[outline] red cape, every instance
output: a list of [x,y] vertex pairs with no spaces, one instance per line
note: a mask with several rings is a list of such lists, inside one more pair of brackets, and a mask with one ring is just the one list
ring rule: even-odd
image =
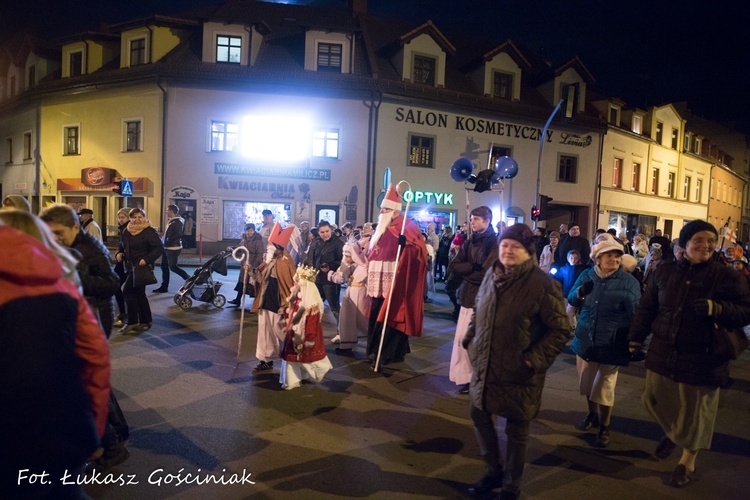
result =
[[[394,282],[388,294],[392,296],[387,326],[402,332],[410,336],[420,336],[422,332],[423,322],[424,291],[427,268],[427,251],[423,236],[417,225],[408,218],[403,232],[406,237],[406,245],[401,252]],[[400,215],[392,220],[378,243],[387,249],[393,241],[397,243],[403,222],[404,215]],[[387,296],[378,316],[379,323],[384,321],[388,298]],[[372,256],[370,260],[378,258],[377,254]]]

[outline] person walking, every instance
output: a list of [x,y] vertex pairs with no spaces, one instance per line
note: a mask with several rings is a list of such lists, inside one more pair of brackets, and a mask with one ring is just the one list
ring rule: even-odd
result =
[[87,208],[83,208],[77,213],[80,219],[80,223],[82,230],[89,234],[90,234],[103,243],[103,237],[102,232],[100,227],[94,219],[93,214],[94,214],[93,210]]
[[[542,249],[539,260],[539,267],[545,272],[549,274],[552,269],[560,269],[555,264],[555,256],[559,242],[560,236],[558,232],[553,231],[548,235],[549,243]],[[580,253],[577,251],[580,257]]]
[[665,433],[652,455],[658,459],[667,459],[678,445],[682,450],[678,465],[666,479],[671,486],[681,488],[690,485],[696,478],[696,461],[699,450],[710,449],[719,407],[719,390],[729,382],[729,357],[715,349],[715,325],[730,329],[741,329],[750,322],[750,291],[745,279],[713,259],[719,235],[714,225],[701,220],[694,220],[685,225],[679,233],[679,246],[685,251],[681,257],[666,262],[657,268],[639,304],[629,335],[631,350],[638,351],[649,334],[651,338],[645,361],[646,377],[642,400],[647,411]]
[[332,227],[328,221],[322,220],[317,224],[319,240],[310,250],[305,264],[320,271],[316,276],[316,282],[320,295],[328,304],[338,323],[340,307],[340,285],[328,280],[328,272],[337,270],[341,264],[343,257],[343,244],[340,239],[333,236]]
[[167,226],[162,239],[164,249],[161,262],[162,278],[161,286],[153,290],[154,293],[169,293],[170,271],[176,273],[185,281],[190,275],[178,266],[178,261],[183,245],[182,241],[184,220],[178,215],[179,209],[176,205],[171,204],[167,206],[167,215],[168,219]]
[[622,245],[605,232],[591,248],[591,256],[595,263],[594,267],[583,271],[568,294],[568,301],[571,306],[581,309],[571,349],[576,355],[580,394],[586,397],[589,412],[577,426],[580,430],[587,431],[593,427],[598,427],[598,433],[594,441],[596,447],[607,447],[610,441],[610,422],[615,399],[615,389],[620,366],[628,366],[630,359],[627,337],[629,328],[640,296],[640,286],[637,280],[622,268],[621,263],[624,252]]
[[474,312],[477,292],[488,269],[492,268],[498,257],[498,248],[495,231],[492,225],[492,213],[488,206],[481,206],[471,210],[470,219],[471,235],[461,246],[456,256],[449,264],[448,272],[461,277],[462,281],[458,293],[458,300],[460,308],[453,344],[449,368],[449,379],[460,387],[459,394],[468,394],[473,370],[467,352],[462,346],[463,339],[469,327],[469,323]]
[[[251,289],[257,286],[255,279],[255,271],[263,264],[266,249],[263,244],[263,240],[259,233],[255,230],[255,224],[251,223],[247,223],[244,227],[245,230],[239,242],[239,247],[244,247],[248,252],[246,263],[247,264],[246,271],[242,269],[239,274],[237,283],[235,287],[237,294],[235,299],[228,301],[230,305],[240,306],[242,297],[243,289],[249,292]],[[243,277],[245,278],[244,284]]]
[[[367,277],[367,259],[358,241],[352,239],[343,249],[344,260],[338,270],[328,272],[328,280],[338,284],[348,283],[341,305],[337,336],[333,338],[331,342],[340,344],[335,349],[336,355],[352,355],[352,349],[358,344],[358,337],[367,337],[368,317],[370,310],[370,299],[367,295],[366,287]],[[366,243],[370,238],[365,238]]]
[[259,363],[253,370],[254,374],[273,369],[274,360],[279,359],[281,343],[284,339],[285,333],[280,312],[287,307],[291,298],[291,290],[294,284],[295,267],[293,259],[286,249],[295,226],[290,226],[282,230],[280,224],[276,223],[269,234],[269,240],[264,263],[260,267],[262,272],[251,311],[258,314],[258,332],[256,348],[256,353]]
[[157,258],[163,254],[163,246],[158,234],[147,219],[144,211],[139,208],[133,208],[129,213],[130,221],[123,232],[116,256],[117,262],[123,262],[127,275],[123,288],[123,294],[125,299],[128,319],[126,324],[118,332],[123,333],[139,333],[150,329],[153,321],[149,302],[146,293],[146,284],[135,283],[135,274],[138,267],[153,266]]
[[449,252],[453,237],[453,232],[450,226],[446,225],[443,229],[440,237],[436,255],[436,282],[445,282],[447,278],[447,268],[449,264]]
[[[474,368],[470,389],[470,413],[481,454],[487,466],[484,476],[468,490],[471,495],[481,495],[502,486],[501,499],[512,500],[520,497],[529,436],[529,423],[539,412],[546,373],[567,342],[570,332],[559,285],[534,264],[535,246],[531,229],[526,224],[516,223],[505,230],[499,237],[499,258],[485,276],[476,296],[476,309],[463,342]],[[494,416],[506,418],[507,449],[503,467]]]
[[[122,290],[122,285],[123,285],[127,275],[125,271],[123,262],[118,262],[115,260],[114,272],[118,275],[120,285],[115,293],[115,301],[116,301],[119,313],[113,325],[120,328],[127,322],[126,306]],[[119,209],[116,215],[118,224],[118,244],[122,237],[122,233],[129,222],[129,213],[131,208],[124,207],[124,208]]]

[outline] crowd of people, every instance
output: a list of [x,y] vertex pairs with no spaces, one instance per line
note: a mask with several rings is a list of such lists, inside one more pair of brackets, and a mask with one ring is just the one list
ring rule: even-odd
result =
[[[729,383],[728,363],[732,357],[716,347],[716,330],[739,330],[750,322],[750,294],[747,261],[740,245],[724,243],[714,225],[698,220],[687,223],[673,242],[659,232],[651,237],[600,230],[588,241],[576,222],[561,225],[558,231],[532,230],[524,224],[493,224],[491,209],[482,205],[471,210],[468,222],[458,228],[427,226],[424,232],[405,213],[399,193],[390,187],[382,203],[377,223],[337,227],[326,221],[282,226],[269,211],[260,228],[248,222],[239,245],[247,249],[232,305],[243,305],[243,291],[253,298],[251,311],[258,315],[255,374],[277,369],[282,389],[296,389],[303,381],[320,382],[331,368],[321,319],[329,309],[337,326],[334,354],[351,357],[364,338],[364,357],[376,371],[403,361],[410,351],[409,339],[423,334],[424,305],[435,282],[441,282],[454,305],[456,326],[447,376],[468,399],[468,411],[487,471],[468,491],[479,496],[501,487],[500,499],[520,497],[531,423],[539,412],[546,373],[567,344],[576,358],[579,394],[586,398],[585,414],[571,425],[583,432],[596,430],[590,444],[603,448],[609,445],[619,367],[645,359],[644,408],[665,432],[652,454],[664,460],[680,447],[680,460],[666,482],[681,489],[695,481],[698,452],[710,448],[719,409],[719,391]],[[61,497],[79,494],[80,485],[15,485],[7,471],[24,461],[50,470],[103,471],[127,459],[128,424],[110,387],[107,339],[124,315],[121,334],[138,334],[151,328],[153,320],[146,291],[157,258],[162,259],[162,284],[154,292],[168,292],[170,272],[188,276],[177,264],[185,222],[174,205],[168,206],[165,230],[160,235],[139,208],[118,211],[120,242],[113,257],[91,228],[87,212],[59,204],[45,208],[37,218],[21,200],[8,199],[0,213],[0,329],[12,348],[0,352],[2,370],[8,382],[0,392],[4,407],[19,409],[0,416],[3,472],[0,496]],[[51,436],[44,419],[19,418],[40,413],[40,399],[7,389],[21,384],[48,401],[60,422],[70,422],[72,443]],[[17,370],[17,363],[40,354],[21,339],[21,331],[37,334],[46,357],[35,370]],[[501,452],[495,419],[505,418],[506,450]],[[48,315],[25,314],[31,306],[50,311]],[[22,265],[34,254],[34,266]],[[63,393],[68,401],[56,403]]]

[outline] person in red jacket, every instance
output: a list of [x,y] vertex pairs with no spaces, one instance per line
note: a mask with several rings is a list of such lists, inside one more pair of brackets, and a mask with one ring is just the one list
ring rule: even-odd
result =
[[[110,389],[110,362],[106,337],[88,304],[71,280],[63,278],[60,260],[39,239],[0,223],[0,381],[0,480],[0,498],[72,498],[84,494],[81,486],[76,483],[76,476],[84,472],[86,460],[100,447],[99,437],[104,433]],[[50,230],[40,221],[36,226],[39,232]],[[32,473],[45,475],[32,480]]]

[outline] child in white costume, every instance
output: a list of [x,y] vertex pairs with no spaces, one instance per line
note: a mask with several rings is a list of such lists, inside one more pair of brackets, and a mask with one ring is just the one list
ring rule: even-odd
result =
[[341,305],[339,318],[338,339],[334,338],[334,343],[337,339],[340,345],[336,349],[336,354],[349,354],[358,342],[358,337],[367,337],[370,306],[370,298],[367,294],[366,286],[367,276],[367,260],[360,246],[360,242],[350,241],[343,249],[344,260],[336,272],[329,271],[327,280],[339,284],[348,283]]

